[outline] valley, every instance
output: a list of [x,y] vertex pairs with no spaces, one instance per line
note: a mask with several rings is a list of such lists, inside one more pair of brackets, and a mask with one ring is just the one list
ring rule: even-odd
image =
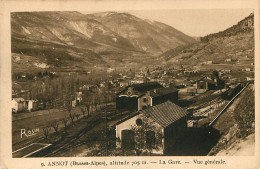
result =
[[[12,70],[12,110],[13,140],[12,144],[14,157],[20,157],[19,149],[25,147],[34,142],[49,146],[42,152],[28,155],[53,157],[60,156],[96,156],[151,155],[215,155],[225,147],[222,143],[229,131],[229,127],[235,127],[241,120],[241,113],[249,115],[236,132],[242,138],[254,133],[254,108],[248,112],[236,105],[240,100],[249,107],[254,107],[253,98],[247,98],[254,95],[255,63],[254,14],[250,14],[236,24],[225,30],[200,37],[193,38],[170,26],[160,22],[147,19],[142,19],[129,13],[121,12],[103,12],[88,14],[77,12],[13,12],[11,16],[11,48]],[[20,140],[20,127],[28,129],[40,127],[39,133],[34,137]],[[135,145],[128,140],[134,140],[133,129],[140,137],[146,136],[138,141],[143,148],[128,149],[117,145]],[[150,133],[149,139],[154,139],[151,145],[143,145],[143,140],[147,139]],[[240,96],[235,102],[231,103],[244,88],[247,93]],[[216,122],[214,126],[210,124],[220,113],[224,112]],[[222,110],[228,103],[232,105],[226,110]],[[229,115],[237,110],[236,118]],[[230,119],[227,128],[223,122]],[[129,127],[134,120],[136,128]],[[141,126],[147,127],[144,135]],[[167,131],[155,135],[155,131]],[[172,140],[171,134],[177,135]],[[146,117],[154,122],[142,118]],[[119,125],[123,126],[122,132]],[[128,125],[128,129],[123,128]],[[177,139],[186,139],[181,141]]]

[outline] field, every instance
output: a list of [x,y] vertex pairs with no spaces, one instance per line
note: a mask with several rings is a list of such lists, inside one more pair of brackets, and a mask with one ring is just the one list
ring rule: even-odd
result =
[[[21,118],[28,114],[30,114],[28,113],[22,113],[13,115],[12,130],[12,137],[13,151],[25,146],[44,137],[43,130],[43,129],[47,127],[51,127],[52,122],[58,122],[59,124],[59,128],[65,127],[64,126],[61,121],[64,118],[68,116],[68,112],[64,109],[59,110],[57,109],[53,109],[51,110],[42,110],[35,112],[30,113],[32,114],[34,114],[34,116],[25,118]],[[27,131],[34,129],[36,129],[39,128],[39,133],[38,131],[35,135],[26,137],[24,134],[22,139],[21,137],[21,129],[25,129]],[[81,113],[79,109],[80,108],[76,108],[72,110],[74,111],[72,112],[79,114]],[[52,127],[50,132],[54,132],[53,128]],[[14,120],[14,119],[18,119],[18,120]],[[41,114],[43,115],[38,115]]]
[[[104,110],[107,110],[108,134],[109,140],[113,142],[109,145],[115,145],[115,140],[114,131],[113,127],[115,122],[132,113],[128,111],[120,112],[122,111],[115,111],[115,104],[108,104],[106,108],[96,111],[92,111],[95,113],[90,113],[89,118],[87,115],[83,118],[82,114],[77,121],[76,119],[74,125],[70,123],[66,128],[61,121],[64,117],[68,116],[68,112],[65,110],[43,110],[36,112],[29,113],[31,117],[25,117],[25,114],[14,115],[13,128],[13,153],[19,149],[34,143],[52,144],[50,148],[51,152],[48,151],[46,155],[49,156],[72,156],[79,155],[83,149],[90,152],[84,154],[84,156],[92,156],[101,155],[104,149],[99,146],[103,146],[105,135],[105,115]],[[27,130],[27,135],[29,130],[33,130],[39,128],[39,132],[36,132],[35,135],[21,138],[21,128]],[[58,122],[59,126],[58,133],[50,126],[54,122]],[[45,139],[43,129],[47,127],[50,128],[50,132],[48,135],[48,139]],[[14,157],[23,155],[29,151],[24,152],[20,152],[14,153]],[[78,114],[82,112],[77,107],[73,109],[73,112]],[[93,150],[94,146],[98,146],[98,148]]]

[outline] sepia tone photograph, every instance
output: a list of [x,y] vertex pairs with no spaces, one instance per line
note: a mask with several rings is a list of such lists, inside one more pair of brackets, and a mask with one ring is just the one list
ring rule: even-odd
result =
[[11,106],[12,121],[11,125],[12,139],[12,158],[39,157],[91,157],[106,156],[110,157],[119,156],[254,156],[255,150],[255,50],[254,23],[254,9],[225,9],[191,9],[91,11],[27,11],[10,13],[12,97]]

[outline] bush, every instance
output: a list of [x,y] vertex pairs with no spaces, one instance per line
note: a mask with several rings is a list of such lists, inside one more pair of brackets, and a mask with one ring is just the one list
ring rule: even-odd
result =
[[255,122],[255,102],[254,97],[255,95],[253,90],[251,89],[247,89],[245,92],[245,93],[244,97],[242,97],[235,109],[234,112],[235,119],[238,125],[240,131],[239,132],[239,137],[245,137],[254,132],[254,126],[253,126]]

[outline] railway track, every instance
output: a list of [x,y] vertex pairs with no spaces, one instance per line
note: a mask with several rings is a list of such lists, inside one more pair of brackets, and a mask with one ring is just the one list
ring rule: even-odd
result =
[[[193,113],[193,117],[195,117],[195,118],[204,116],[208,114],[210,114],[211,111],[216,109],[223,105],[225,102],[220,96],[212,100],[202,104],[192,109],[196,111],[194,112]],[[192,120],[188,122],[188,126],[190,126],[193,122],[193,120]],[[199,110],[204,109],[206,110],[201,111]]]
[[247,84],[234,96],[228,103],[220,112],[209,124],[209,126],[212,126],[223,112],[227,111],[226,110],[233,102],[245,89],[249,84]]
[[[49,157],[52,156],[52,157],[60,153],[68,151],[71,148],[75,148],[84,145],[93,141],[94,142],[98,142],[101,140],[91,140],[83,141],[79,139],[83,137],[82,136],[86,135],[86,133],[87,133],[94,128],[99,126],[103,124],[105,121],[102,115],[100,116],[95,118],[95,120],[91,121],[88,125],[81,130],[78,135],[77,135],[72,139],[68,142],[60,147],[45,155],[45,157]],[[115,114],[111,113],[107,115],[107,119],[110,120],[114,120],[122,116],[122,114]],[[123,114],[124,116],[124,113]]]
[[[196,112],[192,115],[195,117],[205,116],[206,114],[210,114],[209,113],[212,109],[213,108],[217,106],[215,105],[222,106],[223,106],[224,100],[220,99],[220,96],[219,98],[213,99],[210,104],[206,103],[199,106],[200,108],[200,109],[204,107],[206,107],[210,105],[210,106],[208,109],[201,111]],[[213,120],[210,121],[208,126],[212,126],[219,117],[232,103],[244,90],[248,85],[248,84],[243,88],[228,102],[219,112],[213,119]],[[194,121],[190,121],[189,120],[188,125],[191,125],[193,122]]]

